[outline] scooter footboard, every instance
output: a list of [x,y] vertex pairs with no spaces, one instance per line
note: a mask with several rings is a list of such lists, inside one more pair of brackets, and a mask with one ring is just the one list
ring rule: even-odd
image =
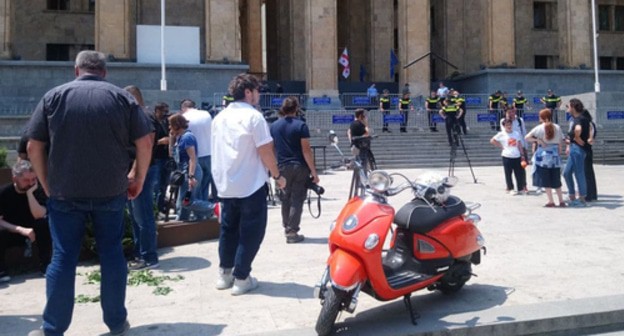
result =
[[348,291],[353,289],[360,283],[364,282],[367,278],[363,263],[355,256],[343,250],[337,249],[331,255],[328,260],[328,264],[330,269],[330,277],[333,285],[341,290]]

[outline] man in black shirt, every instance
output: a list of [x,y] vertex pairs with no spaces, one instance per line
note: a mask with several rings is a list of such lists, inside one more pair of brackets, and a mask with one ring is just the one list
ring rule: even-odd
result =
[[437,96],[437,91],[431,91],[431,95],[425,99],[425,107],[427,111],[428,115],[428,120],[430,131],[437,132],[437,125],[433,118],[435,114],[437,114],[440,108],[440,102],[441,98]]
[[389,90],[385,89],[384,88],[382,97],[379,100],[380,104],[379,105],[379,109],[382,114],[382,121],[383,123],[382,132],[386,132],[391,133],[391,132],[388,128],[388,124],[385,120],[385,116],[389,115],[390,112],[391,102],[389,95]]
[[159,211],[163,212],[167,211],[165,200],[170,172],[165,164],[169,159],[168,147],[169,143],[168,121],[167,117],[170,115],[168,103],[161,102],[154,105],[154,113],[151,117],[152,124],[155,130],[155,142],[152,153],[152,161],[149,169],[155,169],[152,184],[154,195]]
[[498,122],[502,117],[501,109],[502,93],[499,89],[494,94],[490,95],[489,100],[489,113],[494,115],[494,121],[489,122],[492,130],[500,131],[500,126]]
[[523,92],[519,90],[516,95],[513,99],[513,107],[516,109],[518,118],[522,118],[523,113],[526,107],[528,107],[527,105],[527,101],[526,97],[523,96]]
[[37,179],[30,162],[22,159],[12,168],[13,183],[0,187],[0,282],[5,282],[10,280],[6,271],[4,260],[5,252],[9,246],[23,246],[27,239],[37,244],[39,255],[40,269],[43,274],[51,260],[51,239],[48,224],[45,217],[47,212],[44,205],[46,198],[41,189],[38,189]]
[[410,93],[408,92],[403,94],[403,96],[399,101],[400,108],[400,112],[403,117],[400,128],[400,132],[404,133],[407,132],[406,127],[407,127],[408,119],[408,115],[410,110],[412,111],[414,110],[411,98],[410,97]]
[[355,155],[358,155],[359,158],[363,167],[367,167],[368,160],[367,151],[370,150],[370,139],[366,138],[362,139],[362,138],[359,139],[355,137],[364,137],[369,135],[368,128],[368,124],[364,109],[355,109],[355,120],[351,123],[350,127],[347,132],[348,138],[352,146],[352,149]]

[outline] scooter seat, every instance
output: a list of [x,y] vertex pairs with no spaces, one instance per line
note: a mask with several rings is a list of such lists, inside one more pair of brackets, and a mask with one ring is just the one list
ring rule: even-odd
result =
[[421,199],[417,199],[410,202],[401,207],[396,214],[393,222],[400,227],[416,233],[425,233],[433,229],[443,222],[451,218],[464,214],[467,208],[462,200],[454,196],[450,196],[444,206],[434,205],[435,211]]

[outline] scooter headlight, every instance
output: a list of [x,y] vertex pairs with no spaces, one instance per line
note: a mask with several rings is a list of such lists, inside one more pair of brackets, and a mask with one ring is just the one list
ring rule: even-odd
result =
[[377,234],[373,233],[374,234],[370,234],[366,240],[364,246],[367,250],[371,250],[377,246],[379,242],[379,237]]
[[350,231],[356,228],[358,224],[358,220],[357,216],[353,215],[351,215],[343,222],[342,227],[344,231]]
[[392,180],[390,176],[387,172],[379,170],[371,172],[368,178],[370,187],[376,192],[381,193],[385,192],[389,188],[392,183]]

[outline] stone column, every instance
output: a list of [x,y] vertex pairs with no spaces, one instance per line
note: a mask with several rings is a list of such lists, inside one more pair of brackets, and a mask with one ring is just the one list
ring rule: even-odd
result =
[[218,61],[220,62],[225,60],[239,62],[241,61],[241,37],[239,15],[239,1],[227,0],[205,0],[206,16],[205,23],[206,27],[206,61]]
[[249,65],[249,73],[260,74],[264,73],[263,64],[262,33],[263,29],[262,24],[262,14],[261,12],[262,0],[246,0],[246,12],[244,16],[246,20],[245,24],[244,41],[241,42],[244,43],[244,59]]
[[342,50],[338,51],[337,42],[337,9],[336,0],[305,0],[305,27],[306,45],[305,49],[306,55],[306,75],[307,89],[311,97],[326,95],[332,99],[332,104],[337,100],[338,92],[337,87],[338,65],[338,58]]
[[[398,0],[398,28],[399,50],[397,57],[399,58],[400,64],[395,67],[395,71],[398,71],[401,83],[409,83],[413,98],[418,95],[428,95],[430,87],[430,59],[426,58],[403,70],[404,65],[424,55],[430,51],[430,0]],[[389,65],[389,50],[388,52],[386,69]]]
[[[392,1],[386,1],[370,0],[370,31],[371,45],[370,50],[371,70],[370,75],[371,81],[391,82],[395,79],[390,77],[390,50],[394,48],[394,9]],[[412,0],[407,2],[413,3]],[[399,9],[399,16],[401,14]]]
[[484,37],[486,41],[483,45],[482,54],[483,60],[486,66],[499,66],[505,64],[512,66],[516,66],[515,55],[515,28],[514,5],[514,0],[485,0]]
[[96,1],[95,20],[95,49],[107,55],[112,55],[115,59],[122,60],[128,60],[136,58],[136,40],[135,1],[131,0],[108,0],[106,1]]
[[12,48],[12,24],[13,22],[12,17],[11,0],[0,0],[0,59],[11,59],[13,55]]
[[567,1],[558,1],[559,23],[559,63],[564,66],[569,67],[578,67],[582,64],[590,68],[593,63],[592,58],[593,45],[592,38],[591,5],[585,0],[571,0]]

